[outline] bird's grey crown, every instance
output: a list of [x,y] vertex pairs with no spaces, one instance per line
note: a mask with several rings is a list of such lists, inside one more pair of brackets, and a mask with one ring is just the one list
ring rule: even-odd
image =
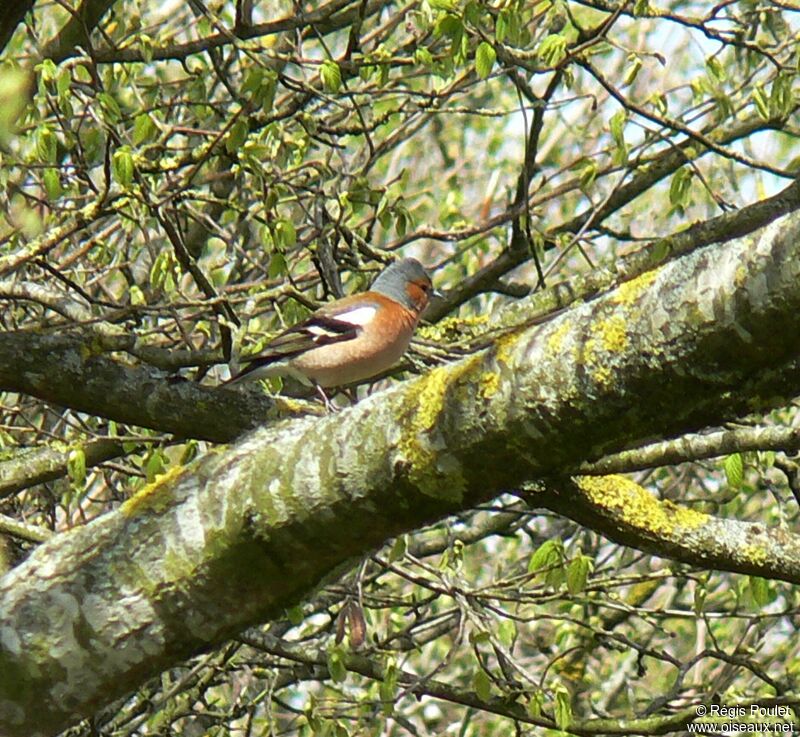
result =
[[430,281],[430,277],[420,262],[412,258],[405,258],[391,264],[376,278],[371,287],[371,291],[380,293],[402,304],[408,308],[415,307],[406,289],[407,282]]

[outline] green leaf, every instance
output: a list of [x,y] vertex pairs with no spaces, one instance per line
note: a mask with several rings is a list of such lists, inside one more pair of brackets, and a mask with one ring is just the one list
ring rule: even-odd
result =
[[545,701],[545,695],[541,689],[536,690],[530,694],[530,698],[527,707],[528,714],[533,718],[537,718],[541,717],[543,708]]
[[465,22],[476,28],[482,26],[482,17],[483,13],[480,3],[471,0],[464,6],[463,15]]
[[702,613],[707,596],[707,589],[705,585],[698,584],[695,589],[694,594],[693,609],[694,613],[698,616]]
[[567,587],[570,594],[574,595],[582,592],[585,588],[588,578],[593,566],[591,558],[584,555],[578,555],[569,564],[566,575]]
[[456,5],[455,0],[427,0],[428,4],[432,9],[437,10],[447,10],[447,11],[455,9]]
[[477,75],[483,80],[489,77],[493,68],[496,58],[496,53],[493,47],[488,42],[484,41],[477,46],[475,57],[475,67]]
[[302,607],[298,605],[290,608],[286,612],[287,618],[292,625],[295,626],[299,625],[303,620],[304,616]]
[[741,453],[735,453],[728,456],[724,462],[724,469],[728,485],[734,489],[739,489],[743,483],[744,473],[744,465]]
[[296,243],[296,231],[294,226],[289,220],[281,219],[275,223],[274,230],[274,240],[278,247],[287,249],[293,247]]
[[342,650],[338,647],[334,647],[328,654],[327,661],[329,671],[334,682],[341,683],[345,681],[347,676],[347,670],[345,666],[343,654]]
[[130,303],[134,306],[140,306],[145,304],[146,300],[141,288],[136,285],[132,285],[129,290]]
[[642,60],[637,56],[632,56],[631,62],[625,72],[623,79],[623,86],[627,86],[633,83],[642,67]]
[[97,96],[98,101],[107,121],[113,124],[120,121],[122,114],[119,105],[114,97],[105,92],[101,92]]
[[763,607],[770,603],[771,599],[771,594],[768,581],[762,577],[750,576],[748,580],[750,594],[755,604],[759,607]]
[[380,698],[382,702],[382,710],[385,715],[389,716],[394,712],[394,708],[399,674],[398,670],[393,660],[390,660],[384,671],[384,680],[380,682],[379,691]]
[[37,130],[36,149],[38,159],[45,163],[52,164],[56,163],[57,155],[57,139],[55,134],[49,127],[42,127]]
[[625,110],[620,110],[611,117],[609,127],[616,146],[613,157],[615,164],[622,165],[627,162],[627,145],[624,136],[624,129],[627,118]]
[[77,487],[82,487],[86,479],[86,459],[83,449],[77,448],[70,451],[67,458],[67,473],[73,485]]
[[473,688],[476,694],[482,701],[487,702],[491,697],[491,680],[485,671],[481,668],[478,669],[473,680]]
[[418,47],[414,53],[414,60],[416,64],[426,66],[431,66],[433,63],[433,58],[431,52],[425,47]]
[[63,189],[61,185],[59,170],[53,167],[50,167],[45,170],[43,174],[43,181],[48,197],[51,201],[59,198],[63,192]]
[[495,26],[495,38],[498,43],[502,43],[508,34],[508,20],[507,11],[503,10],[498,14]]
[[288,265],[285,256],[281,253],[276,251],[271,255],[268,268],[268,275],[272,280],[288,273]]
[[619,110],[613,115],[609,121],[609,130],[617,146],[621,147],[625,147],[624,129],[627,118],[626,110]]
[[149,455],[145,464],[145,471],[148,484],[155,481],[156,477],[164,473],[165,465],[165,458],[160,449],[154,449]]
[[127,188],[132,184],[134,171],[133,157],[129,147],[123,146],[113,153],[112,160],[112,172],[115,180],[122,186]]
[[586,190],[592,185],[596,178],[598,171],[597,163],[593,159],[589,159],[580,170],[579,179],[581,189]]
[[567,40],[565,37],[559,34],[550,34],[543,39],[537,50],[537,56],[547,64],[553,66],[559,63],[564,57],[566,52]]
[[497,635],[500,642],[505,648],[510,649],[512,646],[517,636],[517,624],[515,620],[509,619],[503,619],[499,624],[497,628]]
[[69,90],[71,83],[71,78],[69,69],[63,67],[58,73],[56,77],[56,89],[60,98],[64,98]]
[[666,115],[668,111],[668,101],[666,96],[660,92],[654,92],[648,99],[661,115]]
[[533,554],[529,561],[528,572],[531,573],[554,566],[560,565],[563,560],[563,543],[558,537],[544,542]]
[[154,45],[152,37],[141,32],[138,36],[138,40],[140,45],[140,49],[144,62],[148,63],[152,61],[153,55]]
[[693,176],[693,170],[685,166],[677,170],[673,176],[670,183],[669,197],[672,205],[679,207],[684,207],[689,201],[689,197],[691,189],[691,183]]
[[260,67],[255,67],[249,71],[242,87],[243,91],[251,95],[253,100],[258,103],[264,111],[268,112],[272,107],[277,86],[277,74],[272,70],[266,70]]
[[166,250],[162,250],[157,256],[153,263],[150,272],[150,281],[153,288],[157,290],[162,289],[169,291],[174,287],[174,282],[173,267],[174,269],[173,252]]
[[226,151],[230,154],[235,154],[243,145],[249,133],[249,129],[246,121],[240,118],[230,127],[225,139],[225,145]]
[[34,68],[40,75],[41,80],[45,82],[49,82],[56,78],[58,68],[52,59],[46,59]]
[[556,725],[563,731],[568,729],[573,719],[570,694],[563,686],[559,686],[556,691],[554,714]]
[[28,84],[28,74],[21,69],[6,66],[0,69],[0,142],[5,141],[15,133],[17,119],[26,107],[27,96],[26,91]]
[[434,29],[435,36],[445,36],[449,38],[454,42],[460,39],[464,31],[463,22],[458,16],[451,14],[446,14],[439,19]]
[[388,562],[393,563],[400,559],[405,555],[407,548],[407,538],[404,534],[396,538],[388,554]]
[[778,117],[782,117],[792,112],[794,105],[794,99],[792,91],[792,86],[793,76],[784,72],[776,76],[771,88],[769,106],[772,116]]
[[706,66],[711,74],[716,80],[721,82],[727,80],[727,75],[723,65],[716,56],[711,56],[706,59]]
[[155,138],[158,128],[150,115],[146,113],[142,113],[137,115],[134,121],[133,139],[133,143],[137,145]]
[[322,63],[320,72],[322,81],[325,89],[329,92],[338,92],[342,85],[341,71],[337,63],[331,60],[326,60]]

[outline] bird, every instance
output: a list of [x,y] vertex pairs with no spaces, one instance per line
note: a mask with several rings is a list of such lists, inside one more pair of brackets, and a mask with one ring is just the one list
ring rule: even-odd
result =
[[309,386],[314,386],[326,400],[323,389],[353,384],[373,377],[388,369],[402,357],[406,350],[422,313],[435,292],[430,276],[420,262],[413,258],[404,258],[389,265],[378,275],[369,290],[336,300],[315,311],[306,319],[276,336],[257,354],[248,358],[241,370],[225,383],[229,386],[247,381],[279,376],[290,376]]

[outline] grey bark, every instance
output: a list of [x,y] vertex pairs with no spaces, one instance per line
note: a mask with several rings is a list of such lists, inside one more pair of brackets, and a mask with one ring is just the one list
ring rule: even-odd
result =
[[334,416],[284,422],[255,431],[230,448],[211,452],[186,467],[170,472],[110,514],[41,545],[27,561],[0,580],[0,734],[32,736],[55,733],[167,667],[297,603],[339,565],[374,548],[389,537],[482,502],[532,479],[553,475],[632,445],[687,432],[787,401],[800,387],[800,344],[800,215],[792,214],[751,237],[697,250],[541,325],[519,325],[485,351],[375,395]]

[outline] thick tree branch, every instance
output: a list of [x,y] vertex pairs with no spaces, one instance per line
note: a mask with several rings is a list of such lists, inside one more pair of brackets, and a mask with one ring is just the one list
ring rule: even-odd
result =
[[50,41],[42,52],[42,57],[52,59],[58,63],[73,55],[78,47],[89,48],[89,41],[91,33],[117,0],[85,0],[72,14],[69,20],[54,39]]
[[549,483],[545,492],[533,495],[532,502],[557,512],[624,545],[700,567],[712,568],[800,583],[800,537],[780,528],[768,528],[765,524],[722,519],[680,507],[668,501],[659,501],[639,485],[621,476],[586,477]]
[[183,437],[191,437],[226,443],[249,430],[279,416],[275,402],[256,392],[245,394],[232,390],[220,390],[186,381],[168,382],[164,377],[146,369],[126,365],[109,357],[92,340],[73,335],[43,336],[25,332],[0,333],[0,390],[25,393],[55,404],[128,424],[156,429]]
[[[777,194],[728,213],[695,224],[681,231],[657,240],[638,250],[619,258],[614,270],[596,270],[584,276],[575,277],[567,284],[558,284],[536,293],[533,297],[537,306],[535,315],[542,316],[575,302],[590,299],[622,282],[628,281],[677,257],[687,254],[696,249],[715,243],[720,243],[750,234],[783,216],[800,209],[800,179],[796,179]],[[520,310],[528,314],[530,306],[523,302],[509,304],[498,321],[507,326],[512,326],[520,322]],[[449,293],[446,302],[435,302],[425,316],[431,320],[436,319],[451,299]]]
[[[228,450],[209,453],[188,467],[172,470],[110,514],[41,545],[24,563],[0,579],[0,731],[14,737],[54,733],[167,667],[297,603],[337,567],[381,544],[386,538],[480,503],[534,478],[558,476],[563,469],[650,438],[670,437],[784,401],[800,388],[797,336],[800,320],[800,215],[791,215],[752,237],[693,252],[542,325],[512,331],[487,350],[371,397],[336,415],[281,423],[255,432]],[[43,385],[30,360],[21,354],[26,381]],[[63,364],[84,365],[79,351]],[[218,392],[222,401],[236,401],[228,392]],[[796,580],[788,569],[777,576]]]
[[33,7],[35,0],[17,0],[17,2],[5,2],[0,10],[0,53],[4,50],[22,19]]

